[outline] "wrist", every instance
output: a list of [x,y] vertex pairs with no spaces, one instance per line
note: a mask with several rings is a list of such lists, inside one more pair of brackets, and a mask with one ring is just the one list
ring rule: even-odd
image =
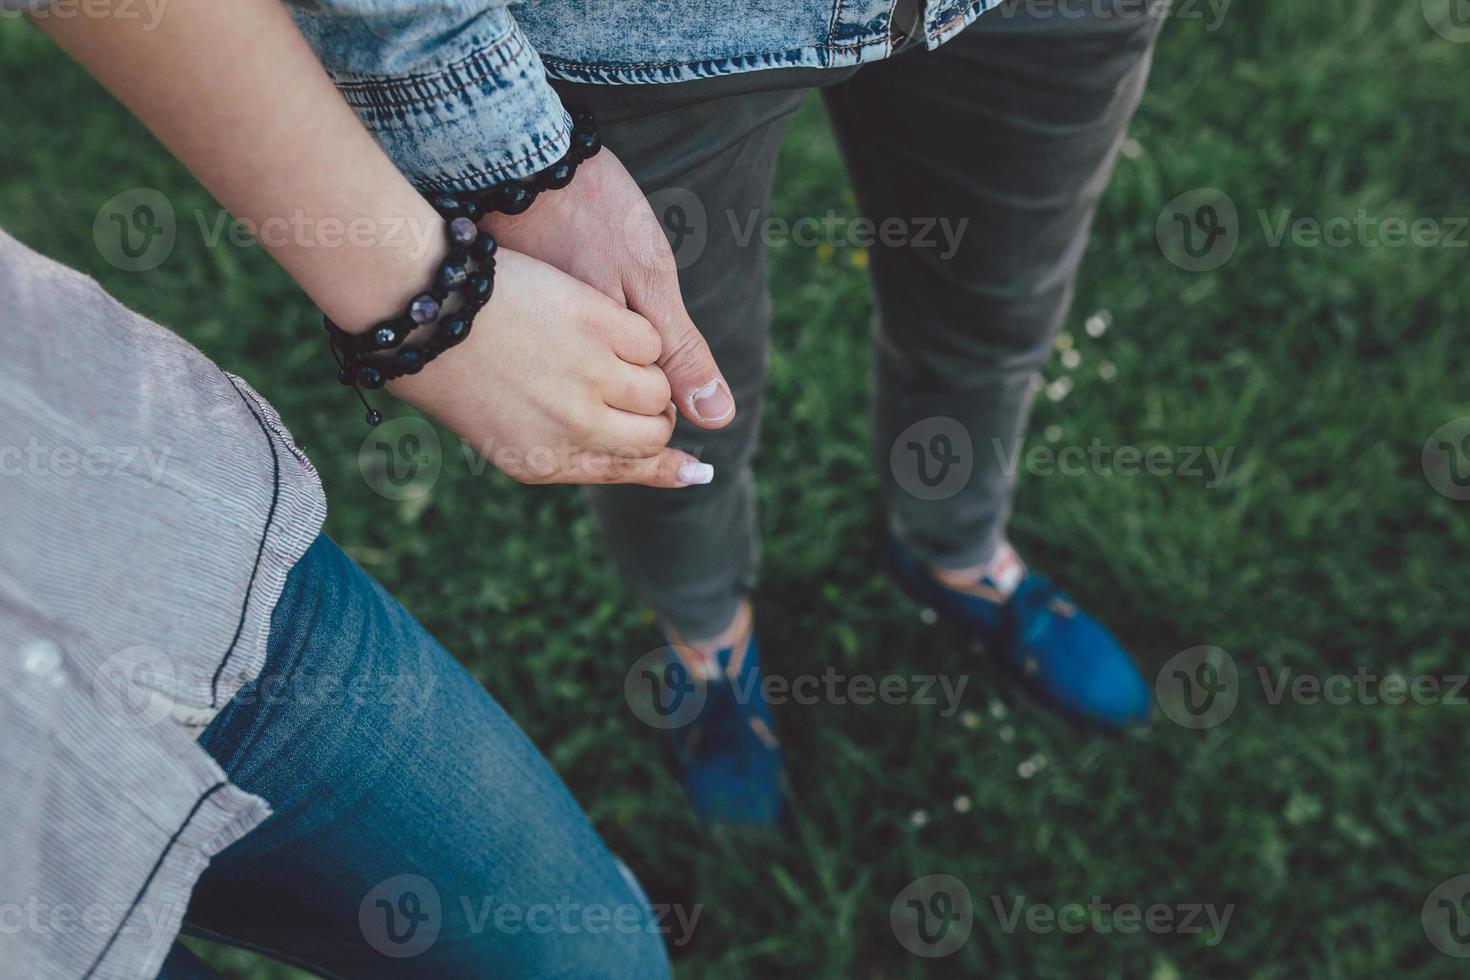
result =
[[337,249],[332,261],[322,266],[331,270],[323,282],[307,285],[308,294],[326,316],[347,333],[358,334],[375,327],[394,312],[405,310],[415,297],[423,293],[450,252],[445,236],[445,220],[419,195],[410,191],[398,216],[382,212],[355,225],[359,233]]

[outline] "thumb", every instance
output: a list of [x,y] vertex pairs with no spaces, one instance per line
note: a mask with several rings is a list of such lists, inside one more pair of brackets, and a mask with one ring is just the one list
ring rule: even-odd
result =
[[671,275],[665,282],[641,293],[627,292],[627,305],[648,320],[661,336],[662,348],[657,363],[667,377],[674,402],[685,417],[698,426],[709,429],[723,428],[734,418],[736,407],[730,388],[719,369],[707,343],[687,313],[675,279]]

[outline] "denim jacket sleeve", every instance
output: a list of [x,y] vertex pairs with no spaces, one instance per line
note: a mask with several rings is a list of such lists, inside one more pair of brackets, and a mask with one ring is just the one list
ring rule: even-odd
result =
[[343,96],[403,172],[422,190],[473,190],[538,171],[557,161],[569,149],[571,122],[547,79],[539,56],[501,0],[287,0],[292,15]]

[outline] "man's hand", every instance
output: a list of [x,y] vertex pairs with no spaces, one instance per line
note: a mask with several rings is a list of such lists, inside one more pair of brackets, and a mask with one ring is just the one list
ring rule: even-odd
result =
[[530,209],[519,215],[489,215],[481,223],[504,246],[532,256],[588,284],[653,324],[663,342],[657,363],[666,376],[676,405],[690,421],[704,428],[722,428],[735,416],[735,403],[703,337],[689,317],[680,293],[674,256],[641,190],[615,155],[606,148],[581,164],[568,187],[542,193]]
[[417,374],[391,381],[387,388],[449,427],[496,468],[522,483],[636,483],[659,487],[678,487],[711,482],[712,467],[667,446],[674,424],[669,382],[658,365],[664,349],[659,332],[645,319],[587,285],[539,261],[503,247],[497,253],[496,286],[491,300],[478,314],[469,338]]

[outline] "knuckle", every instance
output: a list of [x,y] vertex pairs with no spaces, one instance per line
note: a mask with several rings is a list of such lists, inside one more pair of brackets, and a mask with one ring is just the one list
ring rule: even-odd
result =
[[690,328],[683,331],[666,346],[659,359],[659,364],[668,372],[676,374],[695,370],[702,367],[706,357],[706,348],[703,340],[694,329]]

